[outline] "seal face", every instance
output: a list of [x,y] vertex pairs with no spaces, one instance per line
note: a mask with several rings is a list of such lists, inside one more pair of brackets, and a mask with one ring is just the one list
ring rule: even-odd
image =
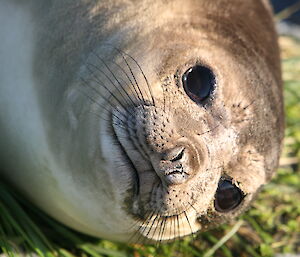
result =
[[[234,218],[245,210],[261,188],[271,177],[277,166],[283,134],[283,113],[279,55],[271,15],[265,1],[219,0],[210,3],[190,0],[182,7],[181,1],[131,2],[117,0],[98,3],[81,1],[76,4],[58,0],[42,8],[33,4],[24,10],[24,18],[31,26],[31,37],[20,38],[27,49],[24,63],[33,63],[32,67],[19,65],[17,71],[28,75],[22,82],[4,72],[0,74],[7,83],[1,85],[0,97],[5,113],[1,129],[1,153],[5,169],[2,175],[45,211],[65,224],[85,233],[115,240],[140,242],[167,241],[210,228]],[[22,93],[18,102],[11,101],[17,91]],[[7,2],[8,9],[19,8],[15,4]],[[16,30],[25,24],[22,20],[14,26]],[[9,67],[9,60],[4,58],[4,67]],[[12,22],[14,16],[6,15],[7,20]],[[30,106],[31,112],[26,112],[25,106]],[[145,5],[150,10],[144,13]],[[0,34],[6,36],[5,29]]]

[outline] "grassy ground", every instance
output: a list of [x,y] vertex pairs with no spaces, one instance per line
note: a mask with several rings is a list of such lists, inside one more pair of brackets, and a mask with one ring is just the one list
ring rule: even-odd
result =
[[19,252],[26,252],[40,256],[62,256],[69,257],[78,256],[85,257],[89,256],[98,257],[102,256],[119,257],[132,256],[136,257],[167,256],[197,256],[201,257],[216,256],[224,257],[237,256],[273,256],[277,253],[300,253],[300,169],[299,165],[300,153],[300,41],[281,37],[280,42],[282,49],[282,59],[285,95],[286,117],[286,125],[285,144],[281,161],[281,166],[271,183],[267,185],[254,203],[252,208],[235,223],[223,226],[211,231],[202,233],[194,237],[188,237],[180,241],[165,245],[148,246],[119,244],[104,240],[100,240],[77,233],[63,226],[46,216],[19,196],[4,184],[0,182],[0,252],[4,252],[4,256],[20,256]]

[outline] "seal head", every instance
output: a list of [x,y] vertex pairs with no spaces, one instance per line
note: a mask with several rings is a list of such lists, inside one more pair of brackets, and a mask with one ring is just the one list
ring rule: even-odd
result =
[[[265,183],[269,180],[277,167],[283,135],[283,108],[279,54],[271,13],[266,1],[223,0],[207,1],[201,0],[147,1],[114,1],[86,2],[54,1],[41,7],[37,4],[25,15],[30,26],[26,26],[32,36],[20,38],[26,48],[24,62],[34,64],[15,66],[27,74],[22,82],[2,71],[1,77],[11,82],[0,88],[0,97],[5,111],[1,128],[1,154],[5,169],[4,176],[35,203],[52,216],[71,227],[85,233],[114,240],[140,242],[167,241],[210,228],[232,219],[244,211]],[[16,97],[15,92],[21,92],[18,101],[10,101]],[[9,67],[10,61],[4,62],[3,67]],[[20,22],[16,28],[27,23]]]

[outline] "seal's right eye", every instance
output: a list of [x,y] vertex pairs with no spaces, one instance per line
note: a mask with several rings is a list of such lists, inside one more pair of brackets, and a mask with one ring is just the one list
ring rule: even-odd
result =
[[244,197],[244,195],[240,189],[229,180],[225,179],[221,179],[218,186],[215,197],[215,209],[219,212],[227,212],[234,209],[235,208],[241,203]]
[[215,86],[215,77],[212,71],[208,68],[204,66],[198,65],[195,66],[190,68],[183,74],[182,79],[184,89],[188,96],[194,101],[198,103],[200,102],[201,103],[209,97],[213,91]]

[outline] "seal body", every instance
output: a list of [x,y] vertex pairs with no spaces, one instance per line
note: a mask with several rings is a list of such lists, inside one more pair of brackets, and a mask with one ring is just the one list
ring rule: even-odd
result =
[[247,208],[259,190],[271,177],[277,167],[283,133],[283,106],[279,52],[270,7],[266,1],[223,0],[207,1],[203,0],[143,1],[67,1],[55,0],[46,2],[34,1],[21,2],[12,0],[3,2],[0,12],[0,57],[1,66],[0,77],[0,130],[1,176],[52,217],[77,230],[92,235],[120,241],[132,240],[161,241],[180,237],[215,226],[235,217]]

